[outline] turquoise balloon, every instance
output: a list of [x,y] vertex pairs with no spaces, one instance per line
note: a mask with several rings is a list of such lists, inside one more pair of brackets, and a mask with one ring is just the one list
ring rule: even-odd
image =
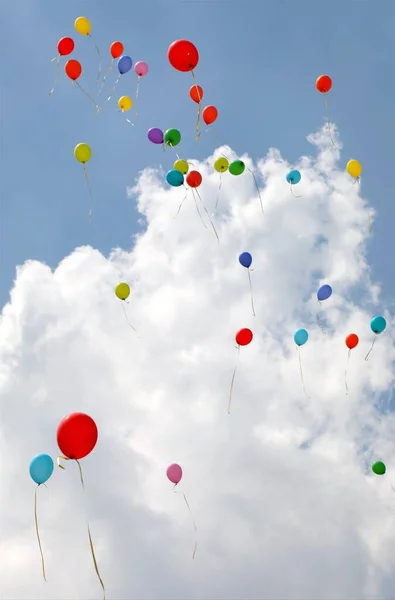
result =
[[304,329],[299,329],[294,335],[294,340],[297,346],[301,346],[303,345],[307,342],[308,338],[308,332]]
[[31,478],[36,484],[40,485],[46,482],[51,476],[53,472],[54,468],[54,463],[52,459],[49,455],[45,454],[39,454],[33,458],[30,464],[29,470]]
[[173,169],[167,172],[166,179],[168,184],[174,187],[178,187],[184,184],[184,175],[179,171],[175,169]]
[[384,317],[380,316],[375,316],[372,320],[370,324],[372,330],[375,334],[379,334],[383,332],[385,330],[386,326],[386,321]]
[[301,173],[297,170],[293,170],[289,172],[286,177],[287,182],[293,185],[294,185],[300,182],[301,180]]

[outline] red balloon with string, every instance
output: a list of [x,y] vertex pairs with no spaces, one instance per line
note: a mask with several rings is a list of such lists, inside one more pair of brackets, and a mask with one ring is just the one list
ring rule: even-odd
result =
[[359,341],[359,337],[354,333],[350,333],[345,339],[345,343],[348,349],[349,349],[345,373],[345,382],[346,394],[348,394],[347,373],[351,354],[351,350],[355,348],[358,345]]
[[193,101],[198,104],[200,103],[203,98],[204,92],[203,93],[203,88],[201,86],[194,84],[196,85],[192,85],[189,91],[190,96]]
[[57,47],[58,51],[58,52],[60,56],[65,56],[70,54],[74,51],[75,44],[72,38],[68,37],[64,37],[59,40]]
[[327,75],[322,75],[317,78],[316,83],[316,87],[317,91],[324,94],[329,92],[331,90],[332,86],[332,82],[331,78]]
[[251,343],[251,342],[253,338],[253,334],[251,330],[247,328],[243,328],[238,331],[235,336],[235,339],[238,346],[245,346]]
[[175,41],[168,47],[168,59],[173,68],[181,72],[189,72],[196,68],[199,61],[199,54],[197,48],[191,41],[180,39]]
[[80,76],[82,72],[82,67],[78,60],[73,59],[69,59],[66,63],[64,68],[67,75],[72,81],[76,81]]
[[196,171],[190,171],[187,176],[186,179],[186,183],[192,188],[197,188],[201,185],[202,181],[202,176],[199,171],[194,170]]
[[206,107],[205,107],[202,112],[202,117],[206,125],[209,125],[215,122],[218,116],[218,111],[216,107],[211,105]]
[[123,53],[124,49],[124,47],[122,43],[118,41],[114,41],[110,46],[110,53],[112,58],[115,59],[119,58]]
[[79,412],[69,414],[63,418],[58,427],[57,432],[57,442],[60,450],[65,457],[71,460],[79,460],[90,454],[96,445],[98,438],[98,429],[96,423],[89,415]]

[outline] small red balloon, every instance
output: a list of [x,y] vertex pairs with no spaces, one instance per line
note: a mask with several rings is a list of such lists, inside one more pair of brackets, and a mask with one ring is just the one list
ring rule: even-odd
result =
[[201,101],[203,97],[203,90],[201,86],[197,85],[192,85],[189,91],[189,93],[191,98],[194,102],[199,104]]
[[111,44],[110,49],[110,53],[113,59],[117,59],[118,58],[123,54],[124,48],[123,44],[118,41],[116,41]]
[[74,81],[78,79],[80,76],[82,72],[82,67],[78,60],[71,59],[66,62],[65,67],[65,71],[69,78]]
[[197,49],[192,42],[185,40],[176,40],[168,47],[168,59],[171,65],[177,70],[183,72],[191,71],[196,68],[199,61],[199,54]]
[[84,458],[94,449],[98,439],[98,430],[96,424],[92,418],[86,414],[77,412],[70,414],[63,418],[58,427],[57,432],[57,441],[59,448],[63,455],[70,459],[77,460]]
[[316,87],[317,91],[321,93],[325,93],[329,92],[332,87],[332,82],[331,78],[327,75],[322,75],[317,78],[316,83]]
[[187,176],[186,179],[187,184],[192,188],[196,188],[200,186],[202,182],[202,175],[197,171],[190,171]]
[[75,44],[72,38],[66,37],[64,37],[59,40],[57,47],[59,55],[64,56],[71,54],[74,50]]
[[214,106],[208,106],[203,109],[202,113],[202,117],[205,123],[208,125],[212,124],[217,119],[218,115],[218,111],[216,107]]
[[354,348],[358,345],[359,341],[359,340],[358,336],[355,333],[351,333],[345,338],[345,342],[347,346],[350,350]]
[[239,330],[236,334],[235,338],[236,342],[239,346],[245,346],[251,343],[251,342],[253,338],[253,334],[251,330],[247,328],[244,328]]

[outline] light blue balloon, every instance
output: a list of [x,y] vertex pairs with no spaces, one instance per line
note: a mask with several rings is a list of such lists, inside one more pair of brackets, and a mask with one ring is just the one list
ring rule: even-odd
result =
[[293,185],[294,185],[300,182],[301,180],[301,173],[297,170],[293,170],[289,172],[286,177],[287,182]]
[[372,320],[370,324],[372,330],[375,334],[379,334],[383,332],[385,330],[386,326],[386,321],[384,317],[380,316],[375,316]]
[[303,329],[299,329],[294,335],[294,340],[297,345],[297,346],[301,346],[305,344],[307,341],[309,336],[307,330]]
[[54,468],[54,463],[52,459],[49,455],[45,454],[39,454],[32,459],[29,469],[30,475],[33,480],[36,484],[40,485],[46,482],[51,476],[53,472]]
[[167,172],[166,179],[168,184],[174,187],[178,187],[183,185],[184,181],[184,175],[179,171],[175,169],[173,169]]

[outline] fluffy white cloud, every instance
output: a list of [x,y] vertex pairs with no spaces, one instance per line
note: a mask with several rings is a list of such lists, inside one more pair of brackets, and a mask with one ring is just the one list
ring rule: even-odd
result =
[[[100,588],[92,566],[86,531],[84,501],[75,464],[67,463],[65,473],[56,468],[47,488],[39,489],[39,518],[49,583],[42,582],[33,515],[34,484],[29,480],[28,463],[37,452],[58,455],[55,432],[63,415],[79,410],[90,414],[99,426],[99,442],[93,453],[82,461],[87,489],[85,500],[101,574],[111,599],[328,599],[393,597],[395,525],[391,470],[382,479],[369,474],[371,460],[382,459],[391,467],[395,459],[394,415],[378,411],[381,394],[393,388],[393,319],[385,313],[389,325],[366,363],[364,358],[373,338],[369,325],[381,292],[370,279],[366,253],[369,208],[358,186],[352,184],[324,129],[308,137],[318,153],[291,165],[274,149],[255,166],[248,156],[241,157],[260,180],[264,216],[250,171],[237,178],[225,173],[214,218],[220,244],[209,225],[204,230],[190,193],[177,217],[173,219],[186,190],[167,188],[163,174],[146,169],[129,195],[134,195],[147,225],[131,252],[115,250],[109,260],[90,247],[78,248],[54,270],[32,260],[19,268],[9,304],[4,308],[0,329],[0,386],[1,413],[0,578],[3,599],[71,599],[100,597]],[[220,177],[213,169],[214,156],[201,163],[191,159],[204,178],[200,194],[210,213],[214,212]],[[244,326],[255,332],[251,345],[241,349],[230,416],[227,412],[229,387],[236,356],[234,334]],[[123,279],[134,289],[126,309],[138,336],[127,324],[113,289]],[[251,312],[247,272],[238,264],[238,255],[245,250],[253,254],[253,283],[256,317]],[[311,334],[301,353],[308,398],[303,391],[293,333],[302,326]],[[185,472],[179,494],[174,494],[164,472],[170,462],[180,462]],[[356,331],[361,343],[352,352],[348,373],[349,395],[345,395],[346,334]],[[194,542],[192,521],[181,496],[186,492],[197,525],[199,544],[195,560],[191,559]],[[301,169],[302,179],[293,196],[284,178],[291,166]],[[323,281],[333,285],[333,298],[319,306],[314,293]],[[228,147],[215,152],[236,157]]]

